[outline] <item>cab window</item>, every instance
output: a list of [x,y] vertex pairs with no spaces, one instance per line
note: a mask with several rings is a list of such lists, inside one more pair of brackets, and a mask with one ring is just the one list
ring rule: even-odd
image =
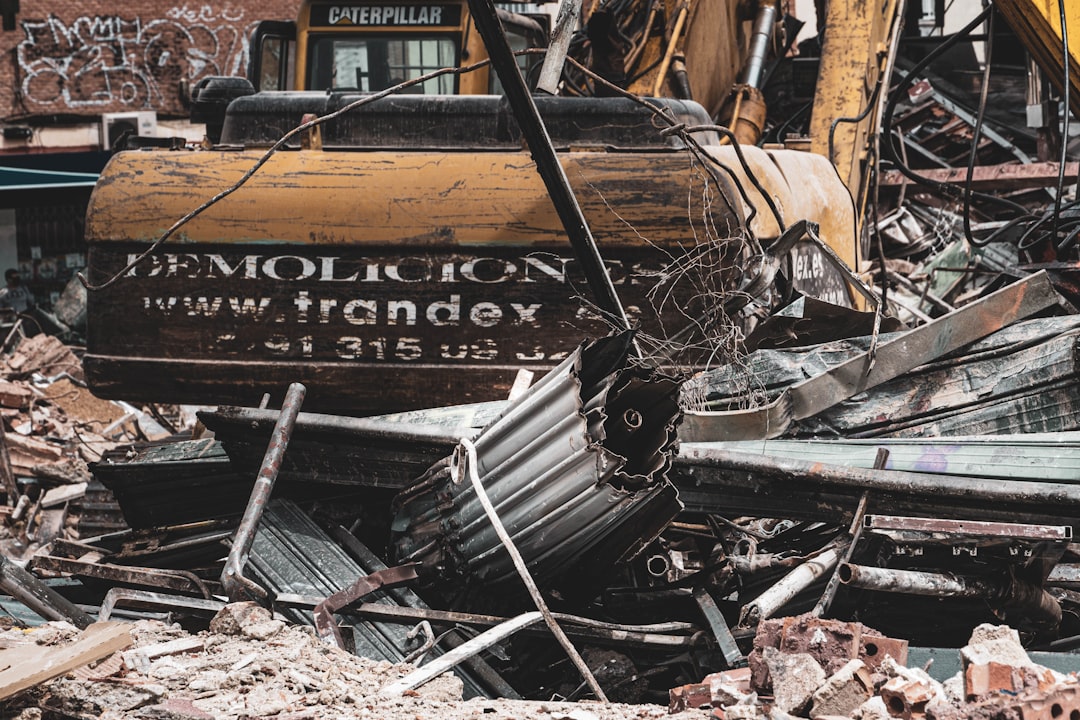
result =
[[[443,36],[373,36],[358,37],[325,36],[312,39],[309,87],[315,90],[357,90],[363,92],[379,91],[438,69],[457,66],[458,48],[455,38]],[[457,76],[446,75],[410,88],[410,92],[426,94],[454,94],[457,90]]]

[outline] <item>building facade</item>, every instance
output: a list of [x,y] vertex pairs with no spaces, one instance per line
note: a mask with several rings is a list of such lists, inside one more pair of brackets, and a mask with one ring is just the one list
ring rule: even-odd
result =
[[47,303],[84,262],[83,220],[90,191],[84,176],[47,175],[55,172],[98,173],[108,159],[113,142],[125,131],[161,137],[183,137],[194,142],[202,138],[202,128],[187,122],[190,89],[204,76],[246,74],[250,34],[259,20],[295,20],[299,0],[232,0],[221,3],[186,3],[173,0],[142,0],[134,4],[100,0],[38,0],[22,3],[11,29],[0,32],[0,52],[8,61],[0,64],[0,165],[42,172],[42,181],[31,186],[0,187],[0,270],[18,265],[41,301]]

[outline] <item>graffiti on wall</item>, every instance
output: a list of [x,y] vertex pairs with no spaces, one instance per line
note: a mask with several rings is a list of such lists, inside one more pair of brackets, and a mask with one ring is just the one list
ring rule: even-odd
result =
[[182,110],[177,89],[181,80],[195,81],[210,75],[244,75],[248,58],[248,38],[256,21],[245,22],[243,9],[221,10],[208,5],[185,5],[169,9],[163,17],[106,15],[82,16],[68,22],[52,13],[44,20],[25,19],[20,22],[26,38],[16,47],[23,99],[32,105],[45,106],[53,113],[59,108],[71,110],[133,109]]

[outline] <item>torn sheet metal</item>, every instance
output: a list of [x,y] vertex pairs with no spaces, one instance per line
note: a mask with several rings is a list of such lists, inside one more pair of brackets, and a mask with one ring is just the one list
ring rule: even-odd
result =
[[[313,482],[399,489],[409,484],[434,462],[449,453],[460,437],[474,431],[455,428],[443,428],[411,422],[393,422],[375,418],[360,418],[301,412],[298,417],[289,449],[283,460],[279,476],[282,483]],[[232,407],[224,407],[212,412],[200,412],[199,417],[221,442],[238,472],[253,476],[257,473],[278,414],[275,410]]]
[[[267,505],[253,543],[247,565],[251,577],[275,594],[284,593],[326,598],[346,588],[359,577],[368,573],[330,537],[292,502],[278,500]],[[356,655],[393,662],[401,662],[410,650],[407,627],[395,623],[369,622],[343,612],[338,617],[351,627]],[[459,672],[465,685],[465,697],[493,696],[492,689],[474,676],[470,669]],[[314,626],[312,612],[294,608],[281,608],[282,613],[291,621]],[[395,604],[394,597],[380,590],[367,598],[369,602]],[[431,652],[431,657],[436,657],[442,652],[437,645]]]
[[[580,347],[563,363],[543,378],[475,439],[481,482],[539,586],[543,587],[582,562],[593,563],[597,573],[646,546],[682,508],[667,478],[680,414],[677,404],[678,382],[638,367],[626,367],[631,334],[625,333]],[[437,464],[398,497],[393,553],[398,563],[418,561],[429,576],[470,577],[489,585],[518,579],[516,573],[470,484],[453,482],[448,459]]]
[[[1044,271],[1032,275],[942,317],[881,342],[875,354],[866,352],[839,363],[784,390],[767,406],[748,410],[688,413],[683,432],[683,439],[692,441],[753,439],[780,437],[790,426],[790,420],[803,420],[814,416],[853,396],[884,383],[1056,303],[1059,299]],[[763,426],[766,435],[750,433],[760,433]],[[761,417],[770,418],[766,424]]]

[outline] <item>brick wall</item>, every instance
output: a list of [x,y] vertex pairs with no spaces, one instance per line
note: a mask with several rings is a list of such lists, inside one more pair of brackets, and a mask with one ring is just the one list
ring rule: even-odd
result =
[[174,0],[142,0],[136,3],[96,0],[38,0],[22,3],[16,30],[0,33],[0,51],[8,61],[0,63],[0,112],[6,121],[46,115],[93,116],[108,112],[155,110],[163,116],[187,115],[178,93],[181,80],[195,81],[209,75],[244,75],[248,59],[248,41],[254,25],[261,19],[294,20],[300,0],[238,0],[210,3],[185,3]]

